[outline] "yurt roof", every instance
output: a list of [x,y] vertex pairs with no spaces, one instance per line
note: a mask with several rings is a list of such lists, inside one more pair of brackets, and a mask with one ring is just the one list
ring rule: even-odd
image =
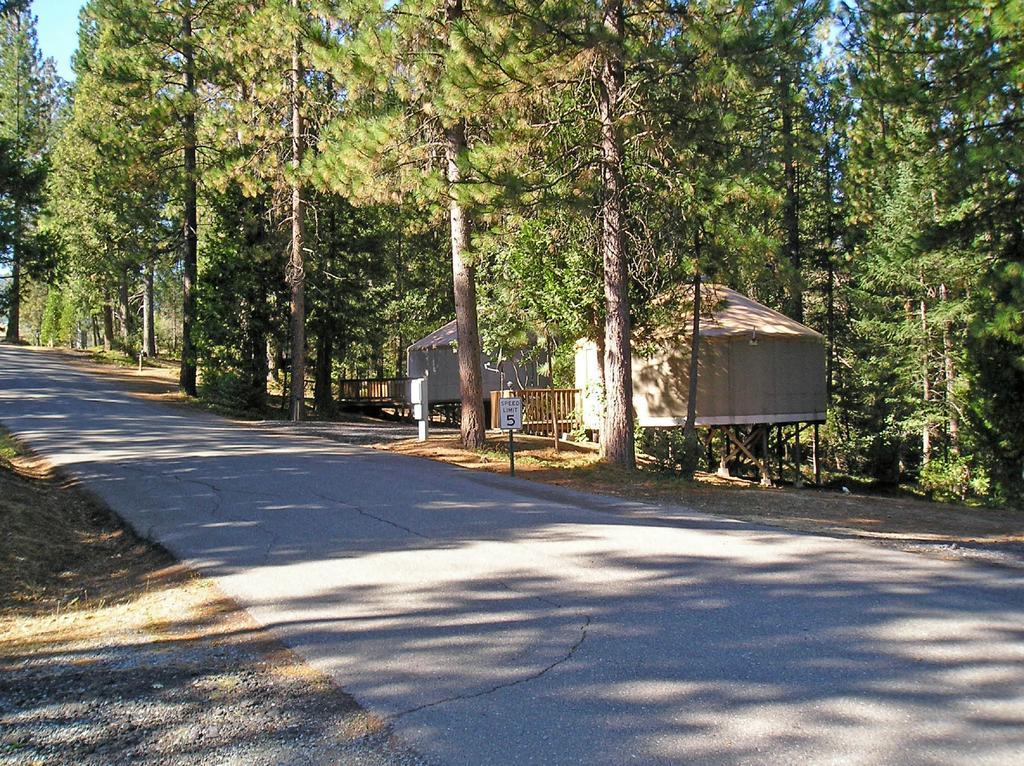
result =
[[[821,334],[789,317],[762,304],[751,298],[723,285],[705,283],[702,287],[702,299],[701,336],[712,337],[750,336],[753,332],[762,337],[783,337],[824,339]],[[424,350],[447,347],[457,340],[457,320],[453,320],[410,345],[409,350]],[[687,335],[691,325],[690,311],[681,315],[682,327],[666,328],[655,334],[682,332]],[[687,302],[691,301],[692,286],[684,291]]]
[[457,340],[457,327],[456,320],[453,320],[410,345],[408,350],[425,350],[449,346]]
[[[824,339],[820,333],[730,288],[715,284],[704,284],[702,288],[702,311],[700,335],[710,337],[751,336],[752,332],[761,337],[783,337]],[[673,329],[688,335],[692,320],[690,311],[680,314],[681,325]],[[692,286],[683,293],[688,303],[692,301]],[[661,332],[671,332],[668,327]]]

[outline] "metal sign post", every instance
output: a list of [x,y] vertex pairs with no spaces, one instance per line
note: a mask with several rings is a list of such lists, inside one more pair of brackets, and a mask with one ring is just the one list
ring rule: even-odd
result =
[[510,477],[515,475],[514,445],[513,431],[522,430],[522,409],[523,399],[516,397],[498,398],[499,410],[499,428],[508,431],[509,445]]

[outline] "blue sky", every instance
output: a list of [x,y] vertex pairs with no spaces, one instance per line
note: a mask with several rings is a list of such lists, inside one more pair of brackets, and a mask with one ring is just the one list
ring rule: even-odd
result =
[[38,30],[39,44],[44,56],[51,57],[55,60],[58,74],[66,79],[71,79],[73,75],[70,65],[71,57],[77,46],[78,12],[84,3],[80,0],[33,0],[32,11],[38,18]]

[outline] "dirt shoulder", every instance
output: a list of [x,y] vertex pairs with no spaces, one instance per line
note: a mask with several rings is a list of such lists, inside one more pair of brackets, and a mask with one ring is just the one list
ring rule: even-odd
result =
[[386,726],[275,640],[208,581],[177,565],[166,552],[135,537],[111,512],[0,433],[0,618],[0,764],[334,764],[387,765],[420,763],[419,758],[393,740]]

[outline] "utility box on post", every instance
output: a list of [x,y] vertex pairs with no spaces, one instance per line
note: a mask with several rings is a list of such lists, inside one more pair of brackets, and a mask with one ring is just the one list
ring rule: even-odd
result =
[[413,407],[413,417],[418,423],[418,441],[424,441],[428,438],[430,410],[428,391],[428,381],[426,377],[412,379],[410,383],[410,395],[409,400]]

